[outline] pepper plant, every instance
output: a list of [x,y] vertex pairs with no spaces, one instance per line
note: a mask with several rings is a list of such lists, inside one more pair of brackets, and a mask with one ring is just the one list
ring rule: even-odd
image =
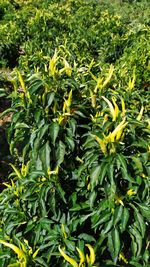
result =
[[[3,53],[3,60],[1,97],[7,97],[12,105],[0,115],[3,119],[7,114],[11,114],[11,120],[6,130],[7,139],[11,156],[13,160],[10,164],[12,171],[3,184],[4,189],[0,194],[0,263],[1,267],[10,266],[42,266],[67,267],[71,265],[76,267],[115,266],[148,267],[150,258],[149,251],[150,237],[149,233],[150,213],[150,162],[150,146],[149,95],[148,91],[149,85],[149,43],[144,39],[148,37],[149,24],[143,24],[142,19],[138,17],[139,25],[137,29],[130,19],[116,13],[116,3],[110,5],[109,1],[102,3],[91,1],[78,1],[74,0],[64,1],[32,1],[17,1],[11,2],[0,3],[3,8],[3,28],[8,31],[10,20],[14,23],[10,28],[10,37],[9,41],[4,30],[1,47],[5,48],[7,44],[18,44],[21,52],[13,70],[4,69],[9,63],[8,54]],[[122,3],[122,8],[130,9],[132,20],[134,16],[132,7],[139,11],[139,4],[134,4],[130,6],[126,3]],[[7,13],[9,8],[13,11],[9,17]],[[16,24],[18,28],[16,36],[14,30]],[[144,9],[149,5],[145,0]],[[20,34],[23,27],[24,35]]]

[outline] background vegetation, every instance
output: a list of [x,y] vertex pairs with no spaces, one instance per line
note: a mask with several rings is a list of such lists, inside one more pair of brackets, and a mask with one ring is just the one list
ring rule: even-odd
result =
[[[122,266],[149,267],[150,263],[149,251],[150,247],[150,120],[150,98],[149,94],[150,78],[150,1],[133,1],[63,0],[59,1],[53,0],[23,0],[0,0],[0,92],[1,114],[0,129],[2,133],[0,139],[1,146],[0,157],[0,165],[9,164],[9,175],[3,174],[1,178],[0,209],[0,266],[4,267],[51,266],[59,267]],[[8,141],[3,139],[4,129]]]

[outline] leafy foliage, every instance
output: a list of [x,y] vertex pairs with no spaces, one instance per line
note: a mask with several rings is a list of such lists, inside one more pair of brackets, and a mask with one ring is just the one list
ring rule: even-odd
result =
[[[3,117],[11,112],[12,116],[11,121],[7,129],[7,139],[14,164],[11,164],[12,171],[4,185],[5,189],[0,193],[0,215],[1,219],[0,232],[0,266],[57,266],[90,266],[148,266],[149,262],[150,184],[150,156],[149,85],[149,28],[148,15],[146,22],[139,17],[134,18],[133,7],[137,11],[142,7],[145,11],[149,5],[147,1],[130,4],[126,3],[94,1],[50,1],[5,1],[0,3],[2,13],[1,40],[2,66],[14,68],[9,74],[7,69],[2,68],[2,93],[6,92],[4,96],[11,99],[11,107],[2,113]],[[14,57],[13,46],[17,51],[15,66],[11,64],[11,58],[5,47],[12,53],[14,65]],[[132,12],[128,18],[125,14],[119,15],[118,5],[124,10]],[[9,89],[4,90],[9,83]]]

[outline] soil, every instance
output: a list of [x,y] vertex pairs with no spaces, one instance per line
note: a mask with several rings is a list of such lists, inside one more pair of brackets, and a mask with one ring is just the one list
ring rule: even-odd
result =
[[[11,121],[12,114],[8,114],[2,118],[0,118],[0,190],[3,190],[4,186],[3,187],[3,182],[5,182],[8,180],[8,176],[10,172],[10,169],[9,164],[11,160],[9,149],[9,147],[6,136],[6,128],[7,126]],[[10,101],[4,98],[0,98],[0,114],[5,110],[10,107]]]

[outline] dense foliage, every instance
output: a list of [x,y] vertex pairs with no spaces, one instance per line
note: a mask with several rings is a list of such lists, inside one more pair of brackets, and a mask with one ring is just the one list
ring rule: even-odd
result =
[[150,260],[150,160],[150,98],[149,94],[150,82],[150,1],[143,1],[53,0],[13,0],[0,0],[0,66],[0,100],[11,100],[11,106],[1,113],[2,119],[7,116],[11,118],[6,129],[8,143],[11,156],[11,174],[5,178],[4,188],[0,194],[0,266],[17,266],[21,267],[36,266],[46,267],[53,266],[58,267],[123,266],[148,267]]

